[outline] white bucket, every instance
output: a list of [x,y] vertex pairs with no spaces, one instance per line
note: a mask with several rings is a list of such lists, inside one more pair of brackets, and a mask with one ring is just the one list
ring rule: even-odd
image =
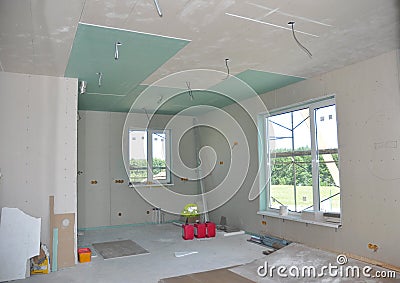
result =
[[286,206],[281,205],[280,207],[279,214],[282,216],[287,216],[288,214],[288,207]]

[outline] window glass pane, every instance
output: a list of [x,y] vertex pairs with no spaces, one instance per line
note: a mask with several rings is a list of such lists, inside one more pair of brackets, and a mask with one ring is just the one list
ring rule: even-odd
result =
[[309,151],[311,148],[310,125],[309,111],[308,109],[304,109],[302,110],[295,111],[293,112],[294,138],[294,150],[297,151],[305,151],[303,150]]
[[272,208],[279,209],[281,205],[283,205],[288,206],[288,210],[295,211],[294,202],[294,187],[291,185],[271,185],[270,188],[270,208]]
[[309,210],[313,207],[313,189],[312,184],[313,186],[312,171],[312,161],[311,154],[306,155],[295,156],[295,163],[296,193],[296,211]]
[[279,208],[280,204],[288,206],[289,210],[298,212],[312,205],[313,200],[312,179],[310,123],[309,112],[308,108],[269,117],[268,122],[269,127],[268,131],[270,134],[268,139],[270,151],[270,157],[272,168],[271,172],[270,205],[271,208]]
[[316,109],[315,112],[316,124],[317,132],[318,150],[329,149],[338,149],[337,130],[336,109],[335,105],[325,107]]
[[135,183],[146,183],[147,181],[147,132],[138,130],[131,130],[129,133],[129,150],[130,172],[130,182]]
[[340,212],[340,186],[339,179],[338,156],[337,126],[336,119],[336,110],[335,105],[325,107],[316,109],[315,111],[317,138],[317,143],[319,163],[319,173],[320,195],[320,210],[326,212]]
[[276,115],[268,118],[268,128],[270,152],[273,153],[275,152],[291,150],[292,146],[292,140],[291,113],[283,113],[285,114]]
[[[269,163],[269,194],[268,207],[278,209],[282,205],[288,206],[289,210],[297,212],[318,209],[314,207],[314,200],[320,198],[319,210],[329,212],[340,212],[340,191],[338,161],[338,148],[336,114],[336,106],[331,102],[327,102],[324,107],[316,108],[311,120],[309,107],[302,109],[272,116],[266,118],[267,146],[267,159]],[[319,195],[314,193],[313,185],[317,186]],[[313,157],[319,159],[314,161],[318,168],[313,167]],[[314,145],[310,141],[315,140],[315,148]],[[311,128],[316,129],[311,133]]]
[[153,180],[167,180],[166,159],[166,134],[162,132],[155,132],[153,133],[152,134],[152,164],[153,176]]

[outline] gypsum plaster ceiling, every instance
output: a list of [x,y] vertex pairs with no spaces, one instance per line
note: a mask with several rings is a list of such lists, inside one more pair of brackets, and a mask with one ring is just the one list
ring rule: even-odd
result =
[[[289,74],[296,77],[310,77],[399,48],[399,2],[395,0],[355,0],[351,1],[337,0],[318,1],[304,0],[300,1],[256,0],[243,1],[225,0],[219,1],[193,0],[159,1],[164,17],[158,17],[153,1],[149,0],[108,1],[88,0],[55,1],[51,0],[26,0],[22,1],[0,0],[0,69],[4,71],[59,76],[63,76],[70,58],[70,52],[79,22],[177,38],[184,38],[191,41],[141,82],[133,92],[166,76],[179,71],[203,68],[226,72],[225,58],[229,58],[230,74],[237,75],[250,70],[255,70],[272,73]],[[297,37],[313,54],[312,60],[296,45],[287,22],[294,19]],[[266,82],[261,88],[268,89]]]

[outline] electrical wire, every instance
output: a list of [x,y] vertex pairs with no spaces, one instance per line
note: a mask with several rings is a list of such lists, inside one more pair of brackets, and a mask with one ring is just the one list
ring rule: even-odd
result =
[[229,58],[227,58],[225,59],[225,63],[227,70],[227,77],[226,77],[227,79],[230,75],[230,70],[228,64]]
[[291,26],[293,37],[296,42],[301,49],[311,58],[312,58],[312,54],[305,46],[300,43],[295,34],[294,26],[295,22],[293,21],[292,21],[288,23],[290,26],[291,24]]
[[153,0],[156,7],[158,13],[161,18],[163,16],[160,6],[158,2],[158,0]]
[[101,87],[102,83],[102,78],[103,74],[104,73],[100,72],[95,73],[98,75],[98,87]]
[[191,87],[190,86],[190,82],[186,81],[186,84],[188,89],[188,93],[190,97],[190,98],[193,102],[194,98],[193,93]]

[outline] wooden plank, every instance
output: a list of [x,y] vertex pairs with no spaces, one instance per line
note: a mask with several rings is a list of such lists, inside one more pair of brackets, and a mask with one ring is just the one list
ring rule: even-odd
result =
[[348,258],[352,258],[369,264],[374,265],[391,270],[398,272],[400,272],[400,266],[397,266],[382,262],[371,259],[364,257],[348,253],[344,253]]
[[[54,234],[53,236],[54,222],[54,196],[49,196],[49,205],[50,223],[50,238],[49,251],[50,257],[51,259],[55,258],[53,252],[53,240]],[[53,270],[51,271],[55,271],[57,270]]]
[[[272,152],[271,155],[272,158],[288,157],[301,156],[311,156],[311,150],[306,150],[302,151],[295,151],[277,152]],[[319,155],[332,154],[336,154],[338,153],[338,149],[322,149],[317,151]]]

